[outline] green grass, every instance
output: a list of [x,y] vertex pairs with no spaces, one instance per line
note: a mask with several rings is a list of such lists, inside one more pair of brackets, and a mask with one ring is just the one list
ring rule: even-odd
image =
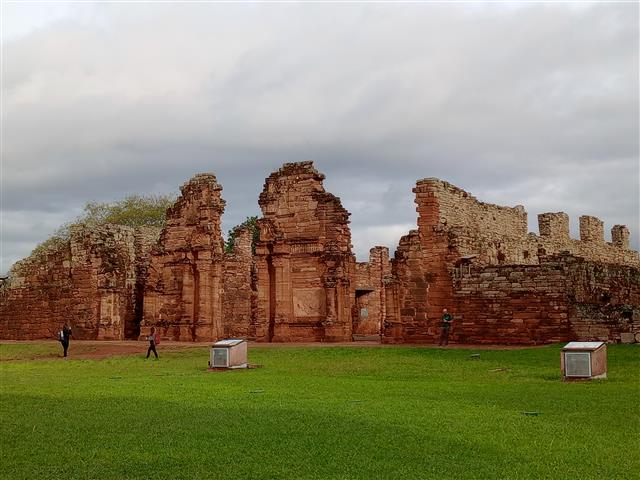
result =
[[[500,479],[627,479],[640,478],[640,414],[639,349],[633,345],[609,347],[609,380],[564,384],[559,377],[559,347],[504,351],[481,351],[479,361],[468,358],[474,351],[402,347],[382,348],[251,348],[250,361],[265,368],[230,372],[206,372],[207,349],[194,349],[162,354],[159,362],[130,356],[100,360],[17,360],[54,347],[30,344],[26,345],[0,345],[1,359],[14,359],[0,364],[1,395],[0,478],[9,479],[261,479],[282,478],[305,479],[407,479],[411,478]],[[539,412],[535,417],[522,412]]]

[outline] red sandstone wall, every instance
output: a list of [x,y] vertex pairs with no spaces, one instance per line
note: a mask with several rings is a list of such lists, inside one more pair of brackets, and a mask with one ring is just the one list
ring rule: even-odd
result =
[[391,276],[391,266],[388,249],[384,247],[375,247],[370,250],[369,262],[356,263],[355,290],[355,302],[352,315],[354,339],[358,336],[377,336],[381,335],[384,321],[386,317],[386,299],[384,281]]
[[572,340],[622,341],[625,334],[640,342],[640,269],[632,267],[584,261],[578,258],[566,257],[567,267],[567,291],[570,302],[569,319]]
[[223,325],[223,242],[220,227],[220,218],[226,204],[221,197],[221,187],[213,174],[198,174],[181,187],[181,195],[172,208],[167,211],[166,223],[157,246],[151,252],[144,291],[143,316],[140,333],[142,338],[146,337],[153,326],[159,329],[161,336],[175,340],[213,340],[224,336]]
[[566,341],[571,337],[568,320],[568,301],[566,289],[566,272],[562,262],[546,262],[537,266],[519,265],[485,267],[464,275],[455,282],[454,302],[451,311],[455,319],[451,337],[455,341],[463,343],[516,344],[535,344]]
[[546,258],[538,265],[532,266],[516,265],[484,267],[456,279],[455,304],[454,315],[456,319],[453,338],[462,343],[501,343],[532,344],[579,340],[620,341],[623,333],[635,334],[640,332],[640,275],[638,269],[588,261],[568,255]]
[[338,198],[324,191],[322,183],[324,176],[314,168],[312,162],[300,162],[285,165],[267,178],[259,202],[264,217],[260,220],[260,239],[256,251],[256,260],[258,284],[258,299],[256,311],[256,337],[264,341],[340,341],[351,340],[354,291],[355,260],[351,252],[348,212],[342,207]]
[[[555,323],[556,295],[569,295],[569,282],[559,287],[557,277],[549,284],[561,289],[551,295],[542,285],[526,292],[504,280],[491,279],[488,271],[484,271],[490,281],[482,282],[477,295],[462,297],[453,281],[464,272],[475,271],[479,268],[504,265],[534,266],[546,260],[550,253],[568,251],[588,261],[639,267],[638,253],[628,249],[628,230],[623,226],[615,226],[612,231],[613,243],[604,242],[602,222],[592,217],[581,217],[581,241],[570,239],[566,214],[543,214],[539,217],[541,236],[526,233],[527,217],[523,207],[512,208],[482,203],[461,189],[437,179],[425,179],[418,182],[415,189],[419,229],[402,238],[393,262],[393,281],[387,282],[387,316],[384,342],[435,342],[438,336],[442,309],[459,310],[466,315],[464,328],[460,327],[458,340],[469,342],[500,342],[528,343],[569,337],[566,323]],[[499,335],[494,335],[487,324],[500,310],[510,317],[514,311],[518,313]],[[540,278],[528,280],[543,283],[551,281],[545,269],[522,270]],[[608,331],[613,339],[620,335],[608,327],[600,327],[600,332]],[[517,327],[520,322],[531,316],[528,328]],[[613,277],[606,277],[602,282],[614,282]],[[563,314],[567,317],[569,309],[568,303]],[[494,292],[499,292],[497,299],[493,299]],[[594,322],[587,320],[593,330]],[[585,317],[576,313],[576,319]],[[572,306],[572,311],[580,308]]]
[[401,239],[392,264],[393,280],[386,284],[386,297],[387,313],[384,323],[384,341],[388,343],[415,342],[428,341],[425,337],[431,334],[430,324],[427,320],[427,296],[429,285],[429,280],[433,281],[434,277],[427,270],[426,255],[421,246],[419,232],[414,230]]
[[97,339],[124,339],[126,331],[135,321],[136,250],[143,256],[148,246],[143,241],[136,242],[136,238],[149,238],[154,236],[153,230],[135,231],[127,226],[106,225],[97,227],[73,227],[68,241],[63,242],[43,254],[30,257],[18,263],[14,268],[10,284],[4,287],[0,294],[0,338],[23,339],[51,338],[67,320],[71,325],[74,338]]
[[225,254],[223,280],[224,278],[223,312],[224,316],[223,331],[225,337],[254,339],[256,335],[254,319],[254,312],[257,300],[255,270],[252,253],[252,235],[250,229],[241,229],[236,232],[233,252]]

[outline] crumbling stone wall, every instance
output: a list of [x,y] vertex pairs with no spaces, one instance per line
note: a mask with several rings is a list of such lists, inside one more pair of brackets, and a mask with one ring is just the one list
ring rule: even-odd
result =
[[254,311],[257,305],[257,296],[256,285],[257,281],[252,251],[252,233],[247,227],[235,231],[233,251],[224,255],[224,270],[223,277],[224,281],[223,310],[223,336],[230,338],[236,338],[255,339],[255,332]]
[[368,262],[356,262],[355,289],[355,302],[353,306],[352,320],[354,340],[360,337],[365,338],[381,335],[384,319],[386,315],[386,297],[384,283],[391,275],[391,266],[388,248],[379,246],[371,249]]
[[[432,178],[418,181],[415,191],[419,212],[426,206],[432,215],[426,229],[443,229],[448,233],[450,246],[461,256],[477,255],[476,263],[492,265],[507,264],[538,264],[540,256],[548,256],[566,251],[587,260],[625,265],[640,266],[640,258],[637,252],[630,250],[628,244],[628,229],[620,224],[612,228],[613,243],[605,242],[603,222],[595,217],[587,216],[580,217],[580,241],[569,237],[569,218],[564,212],[540,214],[538,218],[540,236],[527,231],[527,214],[522,206],[505,207],[479,202],[467,192],[444,181]],[[428,191],[427,197],[420,194]]]
[[455,281],[455,311],[457,320],[453,333],[456,340],[463,343],[503,343],[532,344],[579,340],[620,341],[624,332],[633,336],[640,331],[640,271],[636,268],[588,261],[566,254],[541,259],[540,265],[514,265],[481,267],[468,273],[463,272]]
[[[513,343],[550,342],[569,337],[587,338],[584,329],[570,330],[567,320],[569,313],[580,309],[572,303],[561,302],[565,311],[559,312],[556,297],[570,295],[569,272],[550,274],[548,256],[567,252],[585,262],[640,268],[638,253],[628,249],[628,231],[625,226],[613,226],[611,243],[604,242],[603,223],[594,217],[580,217],[581,240],[570,239],[568,216],[562,212],[539,215],[540,235],[527,233],[527,215],[523,207],[503,207],[479,202],[465,191],[438,179],[429,178],[418,181],[415,189],[419,229],[402,238],[393,262],[393,279],[387,286],[389,300],[399,303],[395,310],[389,309],[385,332],[385,342],[435,342],[439,333],[441,312],[444,307],[465,318],[456,334],[459,341]],[[497,330],[493,323],[497,311],[512,319]],[[526,288],[508,280],[511,274],[529,276]],[[505,276],[501,267],[521,269]],[[584,318],[584,314],[572,313],[576,325]],[[607,328],[611,339],[616,337],[615,329]],[[613,277],[605,276],[604,284],[613,282]],[[578,286],[581,279],[573,278]],[[519,312],[514,318],[511,312]],[[595,323],[587,318],[589,325]]]
[[135,330],[136,316],[135,307],[138,255],[143,258],[157,233],[157,229],[136,229],[115,225],[103,225],[95,227],[75,226],[70,229],[69,239],[54,244],[47,250],[19,262],[14,266],[10,284],[4,286],[0,292],[0,337],[8,339],[52,338],[66,321],[71,325],[74,338],[85,339],[124,339],[126,331]]
[[463,273],[455,281],[454,305],[455,324],[451,335],[452,339],[461,343],[514,344],[534,344],[565,341],[571,338],[568,320],[568,302],[566,286],[566,270],[561,261],[544,261],[538,265],[489,266],[480,268],[469,273]]
[[569,321],[571,332],[571,339],[582,340],[617,341],[628,343],[640,340],[640,269],[628,266],[585,261],[579,258],[565,257],[567,273],[566,278],[567,297],[569,301]]
[[213,174],[198,174],[181,187],[181,195],[166,214],[166,222],[157,245],[151,252],[145,281],[141,335],[146,338],[152,326],[158,328],[161,336],[174,340],[191,341],[216,339],[223,335],[223,296],[224,252],[220,224],[220,219],[226,203],[221,197],[222,188]]
[[267,178],[259,202],[264,217],[259,220],[260,238],[256,250],[256,259],[258,283],[258,298],[256,314],[256,338],[263,341],[340,341],[351,340],[354,293],[355,258],[351,252],[348,212],[343,208],[338,198],[324,190],[323,183],[324,176],[314,168],[312,162],[287,163]]

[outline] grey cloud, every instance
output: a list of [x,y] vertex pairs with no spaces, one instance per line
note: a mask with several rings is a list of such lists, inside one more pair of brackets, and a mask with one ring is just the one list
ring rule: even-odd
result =
[[[608,223],[628,223],[637,249],[640,230],[638,204],[639,190],[638,4],[546,5],[346,5],[98,4],[70,7],[54,21],[4,42],[2,208],[4,270],[52,231],[51,219],[71,220],[87,200],[113,200],[129,193],[173,192],[195,172],[214,171],[223,185],[227,208],[223,225],[224,231],[258,211],[257,198],[265,177],[283,162],[312,159],[327,176],[326,185],[352,213],[353,242],[359,259],[365,259],[370,246],[383,243],[393,249],[404,227],[415,225],[416,216],[411,189],[419,177],[438,176],[461,186],[484,201],[527,207],[533,231],[537,212],[564,210],[572,216],[573,231],[579,214],[594,214]],[[25,210],[27,226],[12,226]]]

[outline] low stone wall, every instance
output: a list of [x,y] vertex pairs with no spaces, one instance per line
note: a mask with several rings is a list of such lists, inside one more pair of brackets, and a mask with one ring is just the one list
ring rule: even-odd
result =
[[515,344],[537,344],[566,341],[570,339],[570,332],[568,320],[568,303],[565,279],[565,270],[562,262],[546,262],[540,265],[532,266],[521,265],[486,267],[465,275],[455,281],[454,299],[451,308],[455,320],[451,338],[459,343]]
[[635,334],[640,333],[640,271],[633,267],[587,261],[567,254],[544,259],[538,266],[513,265],[484,267],[456,279],[453,308],[456,321],[453,338],[461,343],[534,344],[579,340],[621,341],[625,338],[635,338]]

